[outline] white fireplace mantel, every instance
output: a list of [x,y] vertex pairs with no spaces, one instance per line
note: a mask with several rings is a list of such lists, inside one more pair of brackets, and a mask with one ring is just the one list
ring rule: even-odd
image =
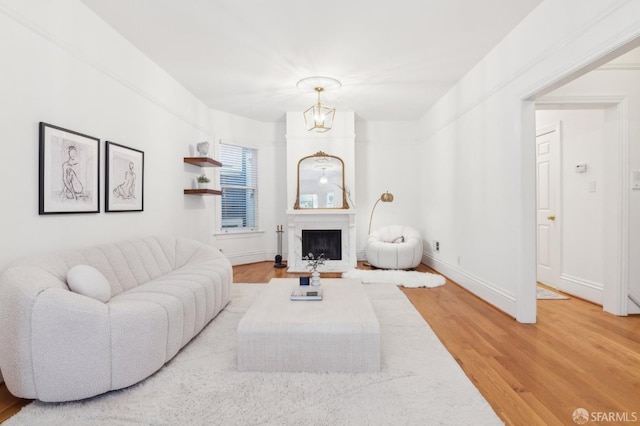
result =
[[341,229],[342,260],[329,260],[317,269],[321,272],[344,272],[357,267],[355,223],[356,209],[311,209],[309,210],[287,210],[288,226],[288,256],[287,263],[289,272],[307,272],[306,261],[302,259],[302,230],[316,230]]

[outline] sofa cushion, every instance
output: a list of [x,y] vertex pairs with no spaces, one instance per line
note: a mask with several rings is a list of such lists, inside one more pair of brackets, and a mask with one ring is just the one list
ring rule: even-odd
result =
[[93,298],[104,303],[110,300],[111,296],[111,288],[108,281],[101,272],[95,268],[88,265],[76,265],[67,271],[67,283],[71,291]]

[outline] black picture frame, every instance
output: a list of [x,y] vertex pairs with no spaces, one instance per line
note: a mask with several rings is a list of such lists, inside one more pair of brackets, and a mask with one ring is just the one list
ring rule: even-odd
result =
[[39,215],[58,214],[100,213],[100,139],[40,121],[39,128]]
[[105,212],[142,212],[144,209],[144,152],[130,147],[108,141],[106,142],[105,165]]

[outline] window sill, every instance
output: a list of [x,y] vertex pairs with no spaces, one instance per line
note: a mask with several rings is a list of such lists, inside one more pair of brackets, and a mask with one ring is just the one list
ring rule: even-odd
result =
[[251,238],[261,236],[265,231],[258,229],[256,230],[238,230],[220,231],[214,232],[214,236],[219,239],[224,239],[247,238]]

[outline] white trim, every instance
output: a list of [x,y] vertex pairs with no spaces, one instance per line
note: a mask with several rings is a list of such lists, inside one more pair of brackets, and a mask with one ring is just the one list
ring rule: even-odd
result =
[[261,236],[266,232],[261,229],[257,229],[253,230],[249,229],[241,228],[239,230],[235,230],[232,228],[227,232],[217,231],[212,234],[219,240],[233,239],[248,238],[253,238]]
[[273,256],[269,256],[269,252],[265,250],[259,251],[244,252],[234,253],[230,253],[224,252],[225,256],[229,259],[232,265],[240,265],[261,262],[275,259],[275,251],[273,251]]
[[620,169],[619,179],[620,189],[618,193],[618,202],[620,215],[618,219],[618,255],[617,259],[618,265],[618,276],[619,282],[611,284],[612,294],[611,302],[605,295],[603,306],[604,310],[615,315],[624,316],[628,314],[628,309],[627,300],[629,291],[630,221],[630,166],[629,162],[630,154],[629,131],[629,122],[628,101],[624,97],[617,105],[617,111],[620,116],[621,128],[621,141],[619,161]]
[[[602,284],[566,274],[561,274],[559,290],[568,293],[597,304],[602,305],[604,290],[604,285]],[[624,299],[626,305],[626,296]]]
[[640,64],[634,63],[623,64],[619,63],[609,63],[601,66],[595,69],[595,71],[636,71],[640,70]]
[[536,109],[601,109],[615,106],[626,101],[626,96],[613,95],[611,96],[546,96],[535,101]]
[[509,293],[494,286],[490,282],[486,281],[440,259],[436,258],[428,253],[423,252],[422,263],[437,271],[467,290],[511,316],[516,318],[516,299],[514,295]]
[[518,213],[518,223],[516,229],[516,254],[515,317],[518,322],[525,323],[535,323],[537,310],[536,282],[537,272],[536,233],[537,214],[536,207],[536,154],[535,131],[535,104],[531,101],[522,101],[520,127],[518,131],[522,142],[517,146],[520,151],[519,159],[521,173],[513,177],[518,180],[521,194],[533,194],[533,196],[521,195]]

